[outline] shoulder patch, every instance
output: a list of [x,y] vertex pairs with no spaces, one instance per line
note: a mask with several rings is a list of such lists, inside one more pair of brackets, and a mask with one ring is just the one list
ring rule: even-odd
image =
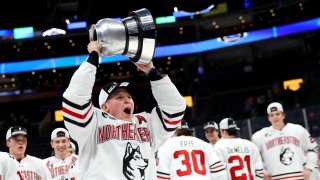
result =
[[135,116],[139,122],[139,124],[142,124],[143,122],[147,123],[146,118],[143,116],[139,115],[135,115]]

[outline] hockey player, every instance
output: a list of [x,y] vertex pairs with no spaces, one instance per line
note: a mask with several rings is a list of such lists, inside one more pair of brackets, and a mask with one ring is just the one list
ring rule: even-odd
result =
[[[312,172],[316,166],[318,157],[317,150],[318,146],[314,139],[310,135],[308,131],[300,125],[285,122],[285,115],[282,104],[274,102],[269,104],[267,108],[268,118],[271,124],[271,127],[266,127],[253,134],[252,140],[258,147],[264,161],[264,165],[266,169],[267,179],[280,179],[289,180],[302,179],[309,180]],[[305,158],[305,152],[306,154],[306,161]],[[305,166],[302,165],[306,162]]]
[[83,62],[74,74],[68,87],[63,95],[63,108],[64,122],[72,138],[77,142],[79,149],[78,153],[80,170],[84,179],[115,180],[143,179],[147,180],[156,179],[156,172],[155,153],[162,144],[173,135],[175,129],[180,124],[187,104],[167,75],[160,75],[152,62],[147,65],[139,64],[135,64],[140,70],[146,73],[151,83],[151,88],[158,105],[150,113],[144,112],[133,115],[134,107],[134,103],[132,96],[131,84],[127,82],[114,82],[110,83],[101,89],[99,96],[99,109],[93,106],[91,98],[97,70],[99,63],[100,50],[96,41],[92,41],[88,45],[89,58]]
[[70,154],[69,148],[70,144],[70,137],[68,131],[64,128],[57,128],[52,131],[51,136],[51,146],[54,150],[54,156],[49,157],[45,159],[44,158],[44,162],[48,168],[51,174],[51,175],[55,180],[68,179],[74,178],[73,168],[78,165],[78,160],[77,162],[78,157],[74,154]]
[[220,138],[219,137],[219,128],[216,122],[212,121],[205,123],[203,127],[205,134],[206,139],[208,140],[210,145],[213,147]]
[[47,180],[52,179],[52,178],[49,171],[45,165],[44,165],[42,160],[36,157],[29,155],[26,154],[27,140],[27,131],[24,127],[18,126],[13,127],[9,128],[6,134],[6,144],[9,149],[9,152],[11,156],[15,159],[18,169],[18,171],[12,171],[10,167],[10,170],[9,179],[15,179],[16,175],[20,176],[18,177],[19,180],[23,179],[24,180],[26,179],[31,180]]
[[246,180],[254,180],[263,179],[264,176],[262,160],[260,155],[259,150],[255,144],[248,140],[244,139],[238,138],[238,130],[240,130],[235,122],[232,118],[224,118],[219,125],[222,138],[215,144],[214,150],[219,156],[222,160],[222,161],[226,163],[228,176],[229,180],[241,179]]
[[179,180],[188,180],[199,179],[203,180],[220,179],[226,179],[227,177],[225,166],[209,144],[202,140],[192,136],[193,130],[189,128],[187,123],[183,123],[180,129],[177,129],[174,136],[170,139],[158,150],[157,155],[157,180],[166,180],[170,179]]
[[6,152],[0,152],[0,180],[20,180],[20,178],[17,172],[19,171],[18,168],[18,163],[14,157],[13,156]]

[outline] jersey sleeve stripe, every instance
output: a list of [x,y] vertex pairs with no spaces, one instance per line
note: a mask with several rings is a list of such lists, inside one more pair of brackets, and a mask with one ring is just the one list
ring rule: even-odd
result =
[[210,170],[210,173],[217,173],[225,170],[225,168],[222,169],[213,171],[214,170]]
[[92,109],[93,105],[92,107],[92,103],[90,107],[84,114],[80,114],[70,110],[64,107],[62,109],[63,112],[72,116],[78,119],[82,119],[82,120],[86,119],[87,116]]
[[157,171],[157,178],[160,179],[166,179],[164,180],[170,179],[170,174],[169,173],[165,173],[163,172]]
[[62,101],[64,101],[62,102],[74,108],[79,110],[83,110],[87,108],[89,105],[90,107],[90,105],[92,101],[91,100],[85,104],[83,105],[79,105],[74,103],[70,101],[65,98],[64,97]]
[[164,123],[172,125],[178,125],[181,121],[181,119],[176,121],[171,121],[164,119],[163,118]]
[[223,164],[219,164],[219,165],[211,167],[209,168],[212,170],[214,170],[224,166]]
[[217,162],[211,165],[210,167],[214,166],[218,164],[221,164],[221,161],[217,161]]
[[311,152],[317,153],[318,151],[315,149],[311,149],[310,151],[310,149],[306,151]]
[[[171,132],[176,130],[178,124],[169,124],[168,122],[172,122],[173,121],[166,120],[163,118],[161,111],[159,107],[156,107],[156,111],[159,118],[160,119],[164,129],[168,132]],[[180,120],[178,120],[178,123],[182,121],[181,120],[183,116],[182,115]],[[167,121],[167,123],[165,122]]]
[[255,170],[256,174],[255,172],[256,176],[256,177],[261,178],[265,177],[264,176],[264,172],[263,169],[259,169]]
[[263,179],[264,175],[257,174],[255,175],[258,179],[259,178]]
[[182,116],[184,115],[185,111],[180,112],[172,114],[170,114],[164,111],[162,111],[165,116],[171,119]]
[[177,125],[181,122],[181,118],[182,119],[184,115],[184,111],[179,113],[173,114],[175,115],[170,115],[162,110],[161,109],[163,119],[167,121],[165,123],[169,124],[170,125]]
[[213,173],[219,172],[225,169],[225,165],[220,161],[218,161],[218,162],[213,164],[213,165],[210,166],[210,172]]
[[78,126],[80,127],[84,127],[83,128],[87,126],[91,121],[93,117],[93,113],[90,118],[84,123],[81,123],[74,120],[68,118],[64,116],[64,119],[65,121]]
[[159,180],[169,180],[171,179],[167,177],[163,177],[158,175],[157,178]]

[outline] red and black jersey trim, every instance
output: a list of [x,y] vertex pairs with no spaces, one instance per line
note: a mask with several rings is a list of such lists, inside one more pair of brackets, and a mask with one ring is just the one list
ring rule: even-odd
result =
[[157,174],[166,175],[166,176],[170,176],[170,174],[169,173],[165,173],[163,172],[157,171]]
[[157,172],[157,178],[160,179],[170,179],[170,174],[158,171]]
[[215,173],[225,170],[225,168],[224,164],[220,161],[219,161],[215,163],[210,166],[210,171],[211,173]]
[[263,169],[256,169],[255,171],[256,175],[255,176],[259,178],[263,178],[264,176],[264,174]]
[[[91,106],[85,114],[79,114],[65,107],[62,108],[63,112],[72,117],[70,118],[64,116],[64,120],[68,122],[76,125],[82,127],[86,127],[91,121],[95,112],[93,112],[91,116],[87,119],[87,118],[88,113],[90,112],[93,107],[92,106],[91,100],[83,105],[79,105],[74,103],[70,101],[65,98],[63,98],[63,103],[64,103],[73,108],[81,111]],[[72,118],[74,117],[76,119],[86,119],[86,122],[84,123],[78,122]]]
[[185,112],[185,111],[173,114],[170,114],[166,112],[162,111],[166,116],[170,118],[174,118],[179,116],[183,116]]
[[312,149],[308,149],[307,152],[311,152],[318,153],[318,146],[316,146]]
[[298,178],[302,180],[304,179],[303,176],[302,172],[300,171],[296,171],[298,172],[293,172],[280,174],[274,175],[270,178],[273,180],[284,180],[288,179],[288,180],[292,179],[296,179]]
[[160,119],[164,129],[168,132],[171,132],[176,130],[177,126],[174,128],[169,128],[165,125],[167,124],[174,125],[179,125],[177,124],[181,123],[181,119],[175,121],[171,121],[164,119],[161,113],[162,112],[168,117],[172,118],[179,117],[179,116],[183,117],[183,116],[185,112],[185,111],[180,112],[172,114],[167,113],[163,111],[157,106],[156,109],[156,111],[158,115],[159,119]]
[[65,98],[63,98],[63,102],[72,107],[79,110],[82,110],[88,107],[88,105],[89,107],[92,101],[91,100],[87,103],[83,105],[79,105],[74,103],[70,101]]
[[93,117],[94,113],[93,113],[89,119],[84,123],[77,122],[64,116],[64,120],[70,123],[78,126],[81,127],[85,128],[88,124],[90,124],[91,121]]

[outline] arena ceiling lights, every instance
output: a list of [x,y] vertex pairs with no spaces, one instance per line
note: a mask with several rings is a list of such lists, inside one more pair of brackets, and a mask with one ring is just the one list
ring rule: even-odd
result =
[[[250,43],[258,41],[270,39],[285,36],[316,30],[320,29],[320,17],[313,19],[281,26],[276,26],[269,28],[258,30],[227,36],[197,42],[193,42],[181,44],[164,46],[158,46],[155,51],[154,58],[199,53],[228,47]],[[5,74],[36,71],[43,70],[63,68],[78,66],[87,59],[87,55],[78,55],[76,56],[71,56],[55,58],[50,58],[17,62],[0,63],[0,70],[1,74]],[[120,55],[108,57],[101,56],[101,63],[110,63],[124,61],[129,61],[128,57]]]

